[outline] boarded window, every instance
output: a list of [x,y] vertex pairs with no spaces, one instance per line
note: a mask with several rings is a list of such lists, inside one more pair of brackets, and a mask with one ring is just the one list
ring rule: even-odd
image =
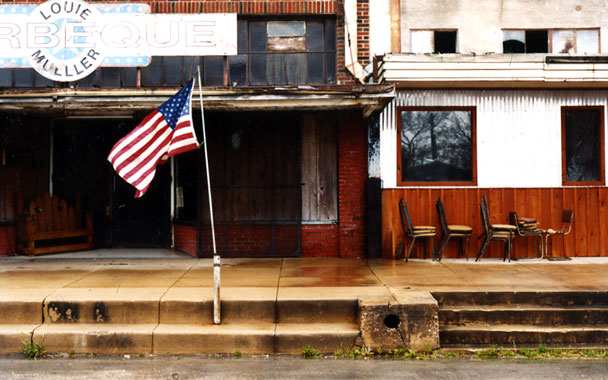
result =
[[444,182],[470,184],[475,183],[475,166],[474,162],[475,152],[474,138],[475,134],[475,108],[402,108],[399,113],[399,136],[400,150],[398,166],[400,171],[399,182],[403,184],[420,183],[433,183]]
[[456,53],[457,49],[457,31],[431,30],[417,30],[415,31],[411,31],[411,51],[414,53]]
[[591,183],[603,184],[604,179],[603,146],[603,107],[583,108],[578,108],[564,107],[562,111],[563,176],[566,183],[577,182],[586,184]]

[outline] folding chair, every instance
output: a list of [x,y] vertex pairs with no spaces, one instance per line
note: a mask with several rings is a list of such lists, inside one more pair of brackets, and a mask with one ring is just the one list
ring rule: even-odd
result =
[[516,229],[516,227],[512,225],[496,224],[491,224],[488,208],[486,196],[483,196],[480,206],[480,210],[484,232],[482,235],[484,238],[477,255],[476,261],[479,261],[492,240],[503,241],[505,244],[503,262],[508,258],[510,263],[512,242]]
[[556,235],[561,235],[563,236],[567,235],[571,232],[573,219],[573,210],[569,209],[565,209],[562,213],[562,225],[561,230],[557,230],[549,229],[541,231],[544,236],[544,249],[543,254],[541,258],[548,258],[547,253],[548,245],[548,241],[549,237]]
[[436,248],[436,254],[434,254],[438,261],[442,260],[443,253],[450,238],[454,237],[457,238],[461,238],[460,251],[460,256],[462,256],[465,250],[462,245],[466,245],[466,256],[467,262],[469,257],[469,239],[472,234],[472,227],[464,225],[448,225],[447,222],[443,205],[440,197],[436,202],[436,206],[441,232],[441,236]]
[[[412,249],[417,238],[426,238],[430,240],[431,248],[431,252],[433,255],[433,238],[436,234],[436,227],[430,226],[413,226],[410,217],[407,205],[404,199],[401,199],[399,203],[399,208],[401,220],[401,223],[404,235],[403,239],[400,243],[396,257],[401,258],[404,252],[405,246],[405,242],[408,237],[412,239],[410,243],[405,261],[408,262]],[[424,257],[427,258],[427,243],[424,246]]]

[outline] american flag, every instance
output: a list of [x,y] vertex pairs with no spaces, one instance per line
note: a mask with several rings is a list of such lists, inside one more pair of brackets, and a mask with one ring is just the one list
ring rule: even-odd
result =
[[198,148],[198,143],[193,126],[191,108],[192,89],[194,84],[192,79],[176,94],[150,114],[128,134],[116,143],[109,154],[108,159],[120,177],[136,188],[135,198],[141,197],[147,190],[155,174],[156,166],[167,161],[171,156]]

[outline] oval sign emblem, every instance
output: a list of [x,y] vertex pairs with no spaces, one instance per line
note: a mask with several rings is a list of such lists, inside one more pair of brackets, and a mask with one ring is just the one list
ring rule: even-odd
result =
[[28,17],[26,36],[26,43],[28,58],[32,67],[43,76],[54,81],[68,82],[81,79],[92,73],[104,60],[104,53],[98,49],[98,44],[100,32],[97,28],[97,20],[100,16],[99,12],[94,7],[83,1],[77,0],[49,1],[38,6]]

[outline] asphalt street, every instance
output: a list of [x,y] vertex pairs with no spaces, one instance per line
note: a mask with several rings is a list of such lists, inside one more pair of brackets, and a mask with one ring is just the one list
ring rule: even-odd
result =
[[360,360],[330,358],[324,359],[305,359],[294,357],[261,357],[223,358],[199,356],[92,357],[50,358],[39,360],[31,360],[17,356],[13,357],[0,357],[0,380],[68,379],[109,380],[143,379],[147,380],[228,379],[380,379],[533,379],[573,380],[578,379],[608,379],[608,360],[599,359],[525,360],[492,359],[484,360],[469,359],[405,360]]

